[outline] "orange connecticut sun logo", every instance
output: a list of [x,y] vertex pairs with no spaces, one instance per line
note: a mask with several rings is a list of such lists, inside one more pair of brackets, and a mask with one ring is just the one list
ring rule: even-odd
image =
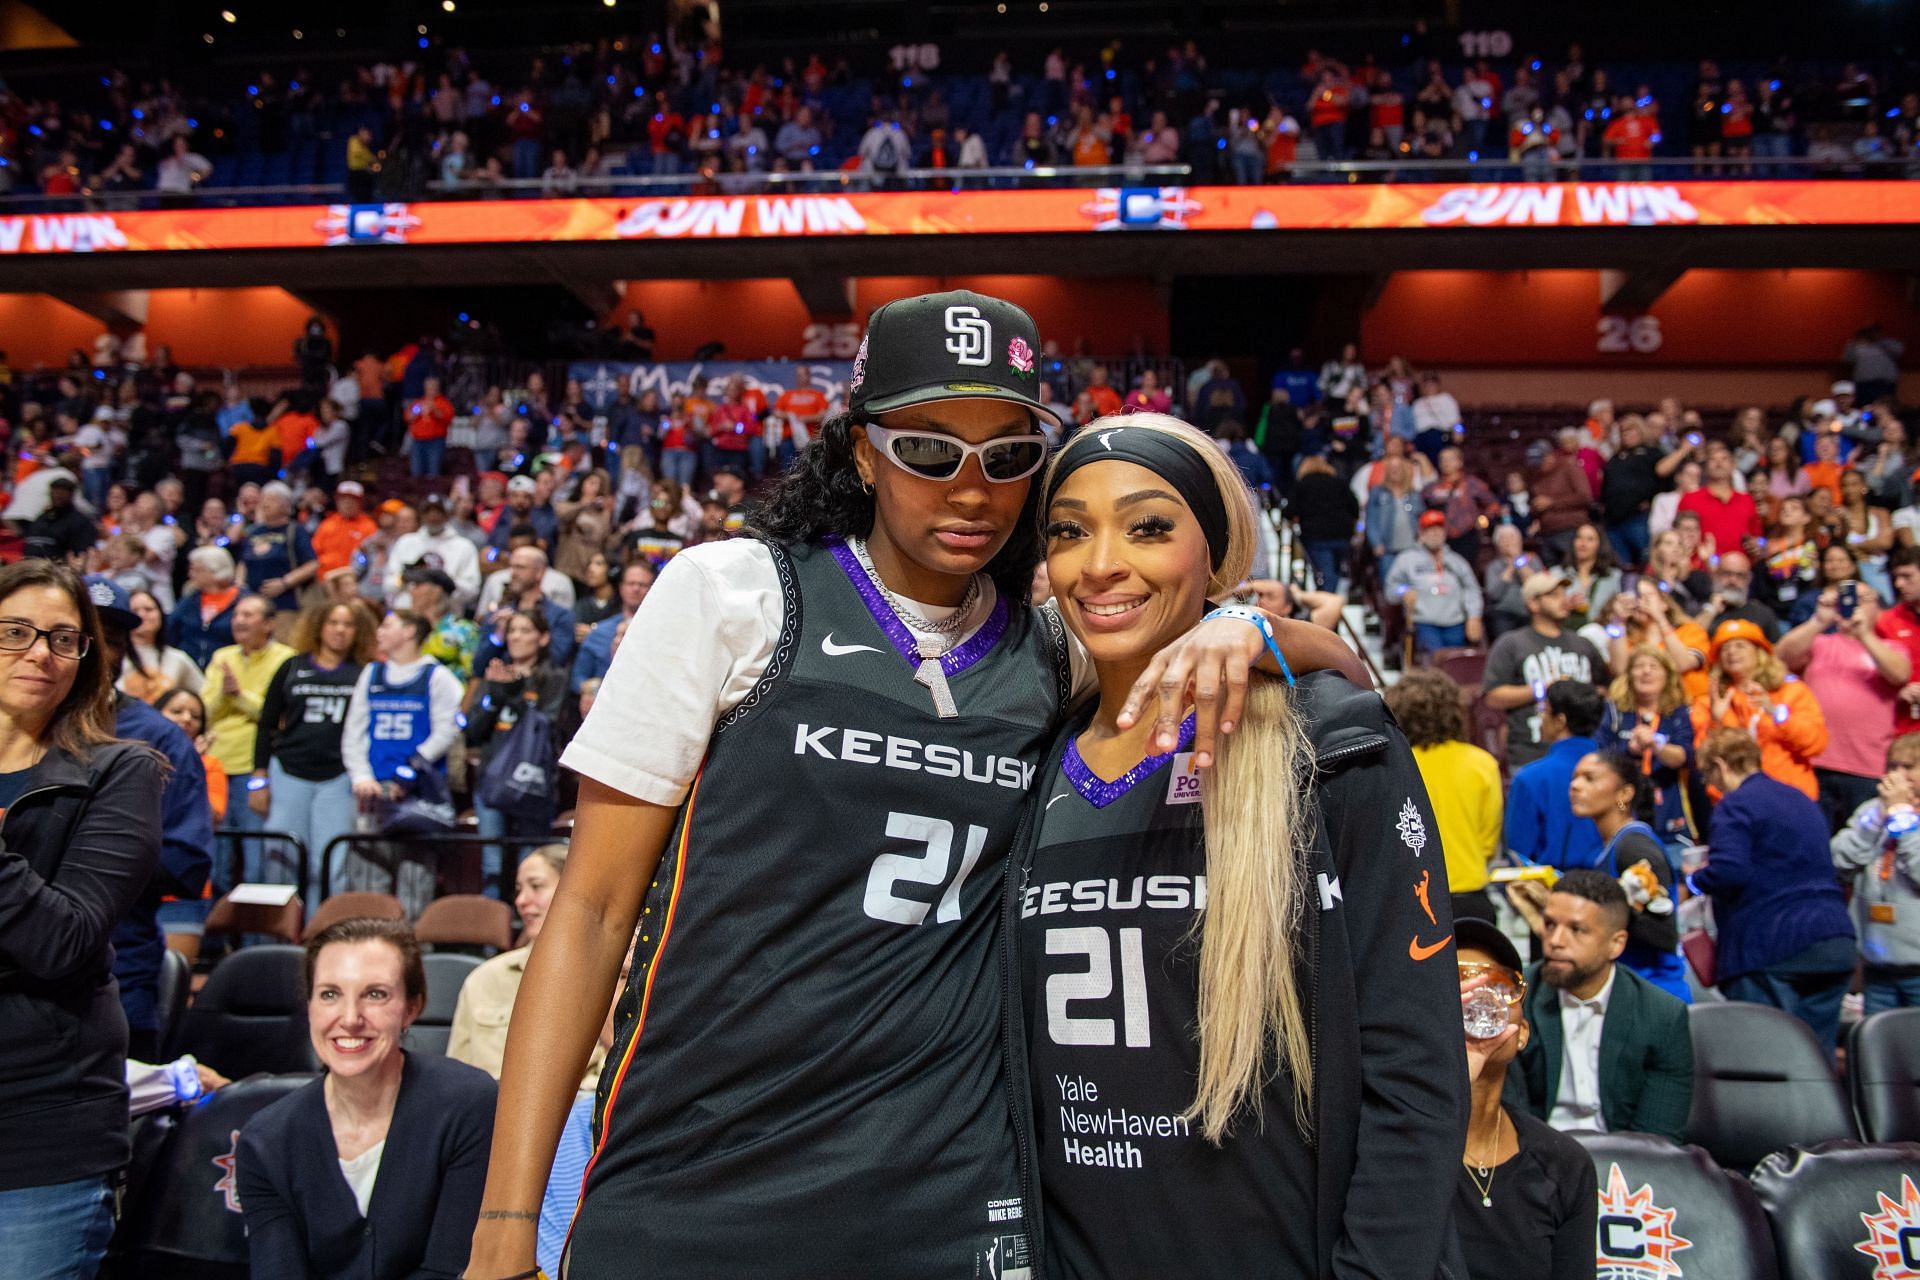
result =
[[1598,1202],[1596,1280],[1665,1280],[1682,1277],[1682,1269],[1673,1259],[1676,1254],[1693,1246],[1691,1241],[1678,1235],[1672,1227],[1677,1210],[1655,1205],[1650,1184],[1630,1193],[1619,1163],[1613,1163]]
[[1868,1238],[1855,1245],[1856,1251],[1871,1257],[1875,1263],[1871,1280],[1920,1280],[1920,1191],[1910,1175],[1902,1175],[1900,1200],[1896,1201],[1883,1192],[1878,1194],[1879,1213],[1861,1213],[1861,1218],[1869,1233]]

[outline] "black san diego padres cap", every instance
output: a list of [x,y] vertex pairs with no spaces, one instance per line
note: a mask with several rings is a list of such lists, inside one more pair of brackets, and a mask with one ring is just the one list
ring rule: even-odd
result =
[[1017,403],[1060,423],[1059,408],[1041,403],[1037,397],[1038,336],[1034,321],[1023,309],[1007,301],[969,291],[950,291],[895,300],[874,311],[854,361],[849,383],[850,411],[868,417],[911,406],[950,400],[984,398]]

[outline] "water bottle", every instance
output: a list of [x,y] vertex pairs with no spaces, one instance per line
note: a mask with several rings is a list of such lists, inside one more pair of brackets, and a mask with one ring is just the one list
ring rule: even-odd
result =
[[1477,1040],[1487,1040],[1499,1035],[1507,1025],[1509,1005],[1506,998],[1499,990],[1489,987],[1482,987],[1470,993],[1462,1004],[1464,1026],[1468,1037]]

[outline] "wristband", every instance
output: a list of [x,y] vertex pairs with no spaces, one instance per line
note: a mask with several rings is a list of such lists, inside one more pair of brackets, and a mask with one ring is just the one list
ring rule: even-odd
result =
[[1684,875],[1683,880],[1690,893],[1696,897],[1706,896],[1696,886],[1694,872],[1689,872]]
[[1296,684],[1295,678],[1285,657],[1275,639],[1271,624],[1263,612],[1249,607],[1229,605],[1216,608],[1203,617],[1202,622],[1222,618],[1234,618],[1250,623],[1260,632],[1267,648],[1277,661],[1281,673],[1290,687]]
[[162,1069],[173,1089],[177,1100],[183,1104],[194,1102],[205,1092],[197,1071],[195,1060],[190,1054],[175,1061],[165,1064]]
[[250,792],[256,792],[266,790],[269,785],[269,780],[265,778],[251,777],[246,781],[246,789]]

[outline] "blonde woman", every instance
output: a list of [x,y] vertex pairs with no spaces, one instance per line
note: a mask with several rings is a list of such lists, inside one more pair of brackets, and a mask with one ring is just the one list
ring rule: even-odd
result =
[[1700,831],[1691,814],[1687,793],[1695,748],[1690,702],[1671,656],[1662,647],[1644,643],[1629,650],[1622,673],[1615,677],[1609,688],[1605,714],[1596,740],[1604,747],[1614,747],[1634,758],[1651,789],[1654,829],[1671,852],[1694,842]]
[[1328,673],[1283,680],[1256,674],[1211,770],[1195,771],[1191,718],[1172,745],[1121,717],[1136,678],[1153,679],[1157,650],[1198,623],[1247,570],[1256,526],[1248,493],[1229,462],[1191,427],[1156,414],[1094,421],[1054,459],[1041,506],[1048,568],[1060,614],[1093,659],[1100,695],[1055,737],[1009,887],[1023,1030],[1041,1186],[1041,1267],[1053,1278],[1165,1275],[1310,1277],[1348,1273],[1430,1280],[1455,1253],[1448,1216],[1467,1103],[1446,872],[1432,810],[1409,748],[1376,696]]

